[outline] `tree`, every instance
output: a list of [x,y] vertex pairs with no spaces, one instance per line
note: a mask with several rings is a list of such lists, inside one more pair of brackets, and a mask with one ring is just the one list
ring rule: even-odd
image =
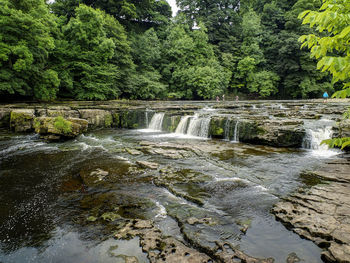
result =
[[167,1],[163,0],[140,0],[136,1],[132,0],[82,0],[78,1],[74,0],[55,0],[52,5],[52,9],[54,13],[60,16],[66,16],[70,19],[74,15],[76,6],[77,8],[80,3],[91,7],[100,9],[113,16],[129,30],[138,31],[144,31],[152,27],[156,27],[168,24],[172,15],[171,8]]
[[49,11],[47,6],[43,0],[36,0],[28,1],[0,0],[0,94],[10,95],[11,94],[32,97],[41,100],[48,100],[56,98],[59,82],[57,72],[53,70],[48,60],[49,54],[55,47],[54,41],[52,34],[56,27],[55,17]]
[[[302,47],[306,46],[311,49],[311,56],[316,58],[318,60],[317,68],[321,70],[330,72],[333,78],[333,82],[344,82],[343,90],[336,92],[333,96],[344,98],[350,95],[350,17],[350,2],[347,0],[323,0],[323,3],[319,11],[315,11],[307,10],[300,14],[299,18],[303,19],[303,24],[308,24],[312,27],[316,26],[316,30],[320,32],[328,31],[327,36],[319,36],[312,34],[302,36],[299,40],[303,43]],[[345,138],[330,140],[326,141],[332,146],[340,146],[344,148],[350,145],[350,136],[349,138]]]
[[350,95],[350,48],[349,44],[350,40],[350,2],[346,0],[339,0],[335,2],[331,0],[323,0],[323,4],[319,11],[312,11],[308,10],[301,13],[299,17],[303,19],[303,24],[310,24],[310,27],[317,26],[317,31],[321,32],[326,31],[330,33],[326,36],[319,36],[312,34],[302,36],[299,40],[303,43],[302,47],[306,46],[311,49],[311,57],[315,57],[318,61],[317,68],[323,71],[327,71],[332,74],[334,83],[339,81],[344,83],[344,89],[336,93],[335,95],[343,98]]
[[169,27],[169,34],[163,45],[163,60],[162,70],[163,80],[169,82],[169,97],[189,99],[209,99],[224,93],[230,78],[230,73],[220,65],[214,54],[213,48],[208,42],[208,37],[205,26],[199,23],[199,29],[191,30],[188,25],[179,23]]
[[160,82],[161,76],[158,69],[160,65],[161,55],[161,43],[154,29],[152,28],[141,35],[135,35],[132,44],[132,52],[134,60],[137,66],[136,71],[134,75],[133,82],[133,88],[130,97],[134,99],[149,99],[164,98],[166,94],[167,89],[167,85]]
[[62,95],[81,100],[99,100],[114,99],[121,95],[127,84],[125,82],[128,77],[128,68],[133,66],[130,54],[130,50],[123,27],[112,17],[99,10],[94,9],[85,5],[80,5],[75,11],[75,17],[72,17],[67,24],[62,26],[62,38],[57,42],[58,47],[54,55],[61,80],[60,90]]

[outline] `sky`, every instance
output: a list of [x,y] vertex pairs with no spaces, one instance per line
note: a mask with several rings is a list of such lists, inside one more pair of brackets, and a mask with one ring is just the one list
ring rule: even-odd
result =
[[177,11],[178,11],[178,8],[176,4],[176,0],[167,0],[167,1],[170,5],[172,9],[172,14],[173,18],[175,16]]

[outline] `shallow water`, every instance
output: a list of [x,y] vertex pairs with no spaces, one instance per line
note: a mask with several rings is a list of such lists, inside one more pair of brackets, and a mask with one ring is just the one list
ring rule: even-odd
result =
[[[0,262],[124,262],[126,257],[134,256],[141,262],[147,262],[146,256],[139,247],[137,238],[127,241],[116,240],[111,238],[122,218],[133,218],[152,219],[164,233],[183,240],[177,222],[185,222],[188,217],[209,216],[218,222],[213,226],[207,227],[184,225],[190,236],[195,232],[201,244],[211,246],[217,240],[228,241],[250,255],[257,257],[274,257],[276,262],[285,262],[290,253],[294,253],[305,262],[322,262],[320,258],[321,248],[289,231],[270,214],[270,209],[279,199],[304,184],[299,175],[302,170],[315,168],[324,160],[308,151],[250,145],[220,140],[207,140],[149,131],[103,129],[63,143],[45,143],[33,135],[10,135],[5,132],[0,133],[0,242]],[[139,169],[134,163],[140,160],[160,163],[160,170],[166,170],[177,176],[167,178],[167,172],[162,173],[158,170]],[[119,215],[116,220],[102,219],[105,214],[112,211]],[[107,176],[90,178],[92,173],[100,170],[108,172]],[[250,226],[245,234],[239,230],[243,222]],[[125,148],[141,150],[139,155],[129,153]],[[161,178],[163,184],[157,184],[156,178]],[[99,220],[90,222],[91,215]],[[181,153],[181,158],[175,158],[177,153]],[[152,144],[146,148],[145,142]]]

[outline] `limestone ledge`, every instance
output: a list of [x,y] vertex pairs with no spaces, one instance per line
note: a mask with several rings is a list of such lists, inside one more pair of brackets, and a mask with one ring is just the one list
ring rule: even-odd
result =
[[272,210],[278,220],[282,222],[289,228],[301,236],[313,241],[320,247],[325,249],[321,257],[327,262],[333,262],[350,263],[350,155],[343,158],[330,161],[318,170],[304,175],[308,180],[312,177],[317,179],[320,184],[316,184],[308,189],[301,189],[275,205]]
[[[16,104],[0,105],[0,127],[9,128],[15,132],[34,132],[34,118],[53,117],[61,116],[66,119],[72,118],[87,120],[89,129],[102,128],[118,128],[133,129],[146,128],[152,117],[157,112],[165,112],[161,129],[166,132],[175,132],[182,116],[191,115],[199,111],[202,117],[210,117],[208,136],[212,138],[225,139],[231,139],[236,135],[238,140],[242,142],[280,147],[291,147],[298,148],[302,146],[302,142],[305,135],[304,121],[312,119],[316,120],[321,118],[325,115],[335,121],[340,120],[342,114],[350,104],[346,103],[320,104],[319,102],[305,101],[284,102],[283,105],[276,102],[264,101],[242,102],[224,102],[220,103],[206,102],[166,102],[121,101],[93,102],[82,102],[66,101],[68,102],[45,104],[28,104],[22,103]],[[349,134],[349,122],[342,122],[338,131],[343,135]]]

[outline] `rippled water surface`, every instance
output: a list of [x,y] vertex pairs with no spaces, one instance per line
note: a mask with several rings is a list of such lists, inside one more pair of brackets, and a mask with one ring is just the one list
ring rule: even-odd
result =
[[[111,211],[116,212],[120,218],[138,218],[154,220],[159,228],[166,234],[184,240],[177,223],[187,217],[205,215],[220,221],[215,226],[187,231],[196,231],[201,242],[209,245],[217,240],[224,240],[230,242],[248,254],[257,257],[274,257],[276,262],[285,262],[290,253],[295,253],[305,262],[321,262],[320,257],[321,250],[311,242],[302,239],[288,230],[270,214],[271,206],[281,198],[304,184],[299,177],[300,171],[318,166],[324,159],[314,155],[310,151],[249,145],[220,140],[207,140],[170,135],[159,132],[147,132],[136,130],[103,129],[63,143],[45,143],[34,135],[11,135],[2,130],[0,139],[0,262],[125,262],[127,257],[135,257],[141,262],[147,262],[147,258],[138,245],[138,238],[127,240],[115,240],[112,235],[118,228],[118,220],[105,219],[105,225],[100,217]],[[157,162],[160,166],[158,170],[140,169],[135,161]],[[106,172],[107,176],[93,177],[100,171]],[[240,230],[242,225],[249,226],[245,234]],[[162,184],[155,183],[155,177],[162,177]],[[159,173],[176,175],[168,178]],[[140,151],[133,154],[129,149]],[[95,222],[92,218],[100,218]],[[166,185],[171,182],[171,188]]]

